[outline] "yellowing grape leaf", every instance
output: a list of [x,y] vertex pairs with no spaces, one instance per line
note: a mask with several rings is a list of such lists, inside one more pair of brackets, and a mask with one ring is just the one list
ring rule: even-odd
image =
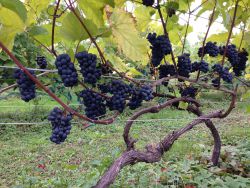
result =
[[113,0],[100,0],[96,1],[90,0],[83,0],[85,1],[80,1],[78,2],[80,7],[83,11],[87,19],[91,19],[94,24],[95,24],[99,27],[100,26],[104,26],[103,11],[104,7],[108,4],[112,6],[114,6],[114,4]]
[[207,41],[224,42],[226,41],[228,36],[228,32],[222,32],[224,33],[214,34],[207,38]]
[[107,58],[116,69],[121,72],[125,72],[124,73],[128,71],[129,69],[128,67],[122,59],[118,56],[112,53],[113,54],[109,53],[105,55],[107,56]]
[[140,6],[136,8],[134,13],[136,18],[136,24],[138,29],[143,32],[144,30],[145,32],[148,26],[149,22],[151,22],[151,18],[150,11],[151,9],[144,6]]
[[0,7],[0,41],[4,44],[10,49],[12,49],[14,41],[16,34],[21,32],[24,31],[25,26],[22,20],[19,15],[9,9],[8,9],[4,7]]
[[117,43],[120,51],[121,51],[130,59],[134,61],[140,61],[146,58],[147,58],[148,44],[147,40],[145,38],[141,38],[139,35],[138,31],[136,30],[134,21],[130,14],[120,9],[115,9],[110,19],[110,20],[112,31],[113,36],[114,36]]

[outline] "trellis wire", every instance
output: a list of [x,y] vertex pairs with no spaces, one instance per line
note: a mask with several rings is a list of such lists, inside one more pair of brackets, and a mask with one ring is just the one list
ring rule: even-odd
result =
[[[57,104],[42,104],[38,105],[3,105],[1,106],[0,104],[0,108],[20,108],[35,107],[47,107],[54,106]],[[221,102],[223,101],[218,102],[214,101],[200,101],[201,103],[206,104],[228,104],[228,102],[229,102],[231,101],[225,102]],[[69,104],[69,106],[84,106],[83,104],[73,103],[74,104]],[[143,104],[160,104],[162,103],[152,102],[146,102]],[[237,103],[245,103],[245,101],[237,101]]]
[[[178,121],[183,120],[181,121],[194,120],[202,120],[217,119],[215,118],[164,118],[160,119],[150,119],[132,120],[116,120],[112,123],[121,122],[130,122],[128,121],[137,122],[148,122],[165,121]],[[45,122],[13,122],[0,123],[0,125],[33,125],[48,124],[51,122],[47,121]],[[239,118],[250,117],[246,115],[242,116],[231,116],[226,118],[226,120],[230,120],[232,119]],[[81,124],[84,122],[72,122],[72,124]],[[217,120],[222,120],[220,119],[219,119]]]
[[[34,70],[44,72],[56,73],[58,71],[56,70],[40,69],[35,68],[31,68],[27,67],[29,68],[25,68],[29,70]],[[155,80],[148,79],[144,78],[132,78],[135,80],[149,82],[155,82]],[[103,78],[109,78],[120,79],[120,77],[116,76],[108,76],[102,75]],[[19,69],[19,67],[4,66],[0,66],[0,68],[6,68],[15,69]],[[226,85],[230,86],[233,84],[224,84],[226,83],[220,85],[228,86]],[[246,86],[243,84],[239,84],[239,86]],[[213,84],[207,83],[208,85],[212,85]],[[6,80],[4,79],[0,79],[1,80]],[[10,80],[12,79],[7,79]],[[14,78],[13,80],[15,80]]]

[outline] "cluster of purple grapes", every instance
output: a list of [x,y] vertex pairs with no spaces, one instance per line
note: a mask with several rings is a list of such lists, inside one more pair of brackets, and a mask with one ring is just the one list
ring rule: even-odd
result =
[[36,59],[37,65],[38,65],[40,69],[46,69],[47,67],[47,62],[45,57],[43,56],[38,56]]
[[128,103],[129,108],[133,110],[141,106],[143,100],[148,101],[154,98],[153,94],[151,93],[153,92],[152,87],[151,87],[148,85],[144,85],[140,88],[134,88],[132,92],[132,96]]
[[224,67],[220,64],[215,64],[212,68],[213,71],[219,74],[219,75],[225,82],[230,83],[232,82],[233,77],[231,73],[230,73],[228,68],[227,67],[223,68]]
[[[245,49],[239,52],[234,44],[230,44],[232,45],[228,45],[226,52],[226,56],[228,59],[228,60],[233,68],[233,70],[236,76],[241,76],[243,72],[246,68],[246,63],[248,59],[249,58],[247,58],[249,54],[247,53]],[[225,50],[225,46],[221,47],[220,48],[220,52],[223,56]]]
[[[36,86],[35,84],[22,70],[18,69],[14,72],[14,77],[17,81],[17,82],[21,96],[21,99],[26,102],[30,101],[31,100],[36,97]],[[30,70],[29,71],[34,77],[35,75],[34,71]]]
[[63,82],[65,87],[70,87],[74,86],[78,84],[78,75],[73,63],[72,63],[70,58],[68,54],[60,54],[56,59],[55,64],[58,70],[58,74],[59,74]]
[[100,68],[97,68],[97,59],[96,55],[89,53],[85,51],[84,52],[80,52],[75,55],[75,56],[78,61],[80,65],[81,71],[80,71],[82,74],[84,78],[84,82],[94,85],[96,84],[97,80],[99,80],[101,76],[102,72]]
[[195,97],[197,93],[197,91],[198,89],[191,86],[189,87],[184,88],[186,89],[181,89],[181,91],[180,92],[182,97],[188,97],[195,98]]
[[[239,61],[238,56],[238,52],[236,46],[233,44],[229,45],[228,44],[226,52],[226,56],[228,59],[228,60],[232,66],[236,65],[238,62]],[[225,46],[221,46],[223,47],[220,47],[220,54],[223,55],[225,51]]]
[[244,49],[238,53],[238,57],[239,59],[238,63],[233,66],[233,70],[236,76],[241,76],[243,72],[246,68],[246,63],[248,59],[248,55],[249,55],[247,51]]
[[159,68],[159,77],[160,79],[165,77],[172,76],[176,75],[176,71],[175,70],[174,65],[173,65],[163,64],[165,65],[161,65]]
[[202,52],[203,48],[201,47],[199,48],[198,53],[199,57],[204,56],[206,54],[207,54],[212,57],[215,57],[219,55],[220,51],[219,47],[215,44],[217,43],[215,41],[214,43],[209,41],[209,43],[208,41],[204,47],[204,51],[203,55]]
[[154,0],[142,0],[143,5],[148,6],[152,6],[154,4]]
[[200,70],[202,72],[207,73],[209,71],[209,67],[208,63],[207,63],[203,60],[199,62],[196,62],[192,63],[191,70],[191,72],[199,71]]
[[192,67],[190,58],[190,54],[184,53],[183,55],[179,56],[178,57],[178,61],[177,65],[178,69],[178,74],[181,76],[189,78],[190,75],[189,75],[192,69]]
[[105,99],[99,94],[92,91],[88,89],[84,90],[79,94],[79,96],[82,100],[82,101],[85,106],[85,112],[86,116],[92,119],[96,119],[101,116],[105,114],[106,114],[106,110]]
[[[175,70],[174,65],[172,65],[164,64],[165,65],[161,65],[159,68],[159,76],[160,80],[162,78],[176,75],[176,71]],[[168,82],[166,81],[164,82],[163,83],[164,86],[168,86]]]
[[120,112],[121,113],[125,109],[126,105],[126,99],[131,95],[132,89],[130,85],[128,85],[122,81],[118,80],[113,80],[109,86],[109,93],[113,94],[113,95],[107,102],[107,104],[110,110],[116,110]]
[[57,144],[59,144],[65,141],[67,137],[70,133],[71,128],[71,124],[70,121],[72,120],[72,116],[69,114],[64,116],[63,111],[60,109],[56,107],[49,113],[48,120],[51,122],[52,126],[52,134],[50,138],[51,141]]
[[157,36],[156,33],[149,33],[147,37],[148,41],[150,42],[152,51],[152,55],[151,62],[154,67],[157,67],[160,63],[164,57],[166,55],[170,54],[172,50],[172,46],[168,37],[164,35],[161,35]]

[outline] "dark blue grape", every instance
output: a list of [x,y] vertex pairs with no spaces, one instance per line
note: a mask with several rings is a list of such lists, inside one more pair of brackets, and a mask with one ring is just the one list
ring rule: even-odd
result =
[[58,74],[59,74],[63,82],[65,87],[71,87],[77,85],[78,81],[78,77],[77,72],[75,68],[73,63],[72,63],[70,58],[68,54],[61,54],[56,58],[56,62],[55,63],[58,70]]
[[49,113],[48,120],[51,122],[52,126],[52,134],[50,138],[51,141],[57,144],[59,144],[65,141],[67,137],[70,133],[71,128],[71,124],[70,121],[72,120],[72,116],[69,114],[64,116],[64,114],[62,110],[56,107]]
[[[19,89],[21,97],[22,100],[26,102],[27,102],[35,98],[36,96],[36,86],[35,84],[22,70],[18,69],[14,72],[14,77],[17,81],[17,82]],[[34,71],[30,70],[27,70],[35,77],[36,77]]]
[[38,65],[40,69],[46,69],[47,67],[47,62],[45,57],[43,56],[38,56],[36,59],[37,65]]
[[80,52],[75,55],[75,56],[79,63],[80,64],[81,72],[84,78],[84,82],[94,85],[100,79],[102,72],[100,67],[97,67],[97,59],[96,55],[89,53],[85,51],[84,52]]
[[106,112],[105,99],[99,94],[92,91],[88,89],[84,90],[79,94],[79,96],[82,100],[82,101],[85,106],[85,112],[86,116],[92,119],[96,119],[95,120],[99,117],[105,114],[106,114]]
[[181,76],[186,77],[188,78],[190,73],[192,69],[191,61],[190,58],[190,54],[184,53],[183,55],[179,56],[178,57],[178,65],[177,63],[178,70],[178,74]]
[[148,6],[152,6],[154,4],[154,0],[142,0],[143,5]]
[[157,67],[160,63],[164,57],[166,55],[170,54],[172,50],[172,46],[168,37],[164,35],[157,36],[156,33],[149,33],[147,37],[148,40],[151,44],[152,54],[151,62],[154,67]]

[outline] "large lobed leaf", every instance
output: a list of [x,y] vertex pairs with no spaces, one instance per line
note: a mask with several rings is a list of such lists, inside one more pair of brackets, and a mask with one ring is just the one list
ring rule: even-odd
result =
[[120,50],[129,58],[134,61],[140,61],[144,60],[147,56],[148,48],[148,44],[146,39],[140,37],[138,32],[136,29],[134,21],[130,14],[120,9],[114,9],[114,11],[112,14],[110,19],[112,31],[113,36],[114,36]]

